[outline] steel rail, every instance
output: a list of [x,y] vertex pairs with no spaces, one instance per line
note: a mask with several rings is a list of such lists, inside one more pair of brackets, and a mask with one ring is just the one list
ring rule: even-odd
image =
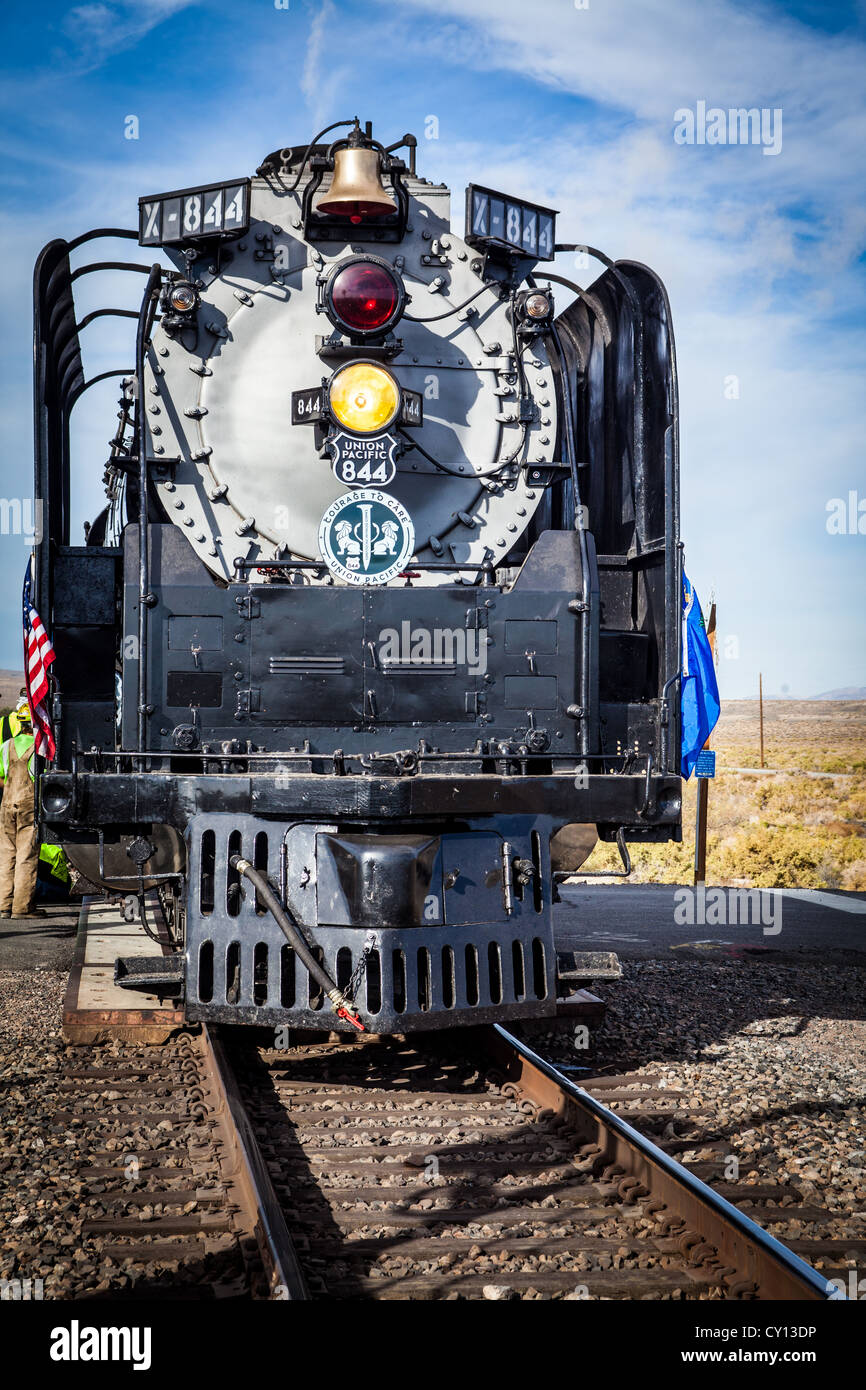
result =
[[[561,1112],[576,1107],[598,1128],[598,1140],[608,1160],[619,1161],[656,1197],[664,1201],[702,1235],[705,1241],[716,1247],[723,1264],[733,1266],[744,1280],[753,1280],[761,1298],[783,1300],[830,1300],[831,1292],[827,1279],[763,1228],[634,1128],[499,1024],[492,1026],[493,1048],[510,1076],[532,1099]],[[833,1288],[832,1297],[838,1299],[838,1292]]]
[[237,1185],[240,1198],[255,1236],[266,1272],[272,1296],[291,1301],[306,1301],[309,1295],[282,1209],[273,1187],[267,1166],[252,1127],[229,1060],[219,1038],[210,1026],[203,1023],[202,1036],[204,1065],[227,1150],[224,1157],[230,1176]]

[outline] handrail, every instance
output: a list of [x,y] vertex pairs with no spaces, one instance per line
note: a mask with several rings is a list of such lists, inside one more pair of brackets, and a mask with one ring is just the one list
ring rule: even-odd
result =
[[149,583],[148,490],[146,419],[144,407],[144,376],[147,346],[156,311],[158,290],[162,280],[162,269],[156,262],[151,268],[138,317],[136,340],[136,400],[137,408],[135,425],[139,462],[139,600],[138,623],[138,743],[140,749],[144,750],[146,739],[147,703],[147,610],[151,599]]

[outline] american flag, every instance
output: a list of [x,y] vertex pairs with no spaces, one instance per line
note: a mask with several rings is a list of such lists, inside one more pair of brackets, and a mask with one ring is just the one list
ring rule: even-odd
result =
[[31,713],[35,741],[34,748],[35,753],[50,761],[55,757],[56,748],[46,703],[49,687],[48,668],[55,659],[55,653],[42,621],[31,602],[31,562],[27,564],[23,593],[24,659],[27,694]]

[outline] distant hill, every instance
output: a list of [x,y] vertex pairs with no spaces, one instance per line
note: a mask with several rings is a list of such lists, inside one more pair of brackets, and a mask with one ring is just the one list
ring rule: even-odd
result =
[[24,684],[24,673],[6,670],[0,670],[0,709],[7,709],[15,705],[19,697],[19,693]]
[[810,698],[816,700],[866,700],[866,687],[844,687],[822,693]]

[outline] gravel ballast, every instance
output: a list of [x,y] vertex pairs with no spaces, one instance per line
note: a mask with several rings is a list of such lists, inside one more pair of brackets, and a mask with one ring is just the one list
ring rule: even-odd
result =
[[[861,956],[827,962],[808,956],[780,963],[763,956],[712,954],[704,958],[625,961],[623,980],[598,989],[610,1007],[589,1048],[577,1047],[570,1027],[537,1025],[524,1029],[533,1046],[554,1061],[597,1072],[645,1073],[686,1094],[690,1105],[708,1113],[702,1118],[675,1117],[662,1136],[690,1141],[679,1156],[688,1162],[720,1157],[701,1146],[721,1139],[738,1165],[737,1182],[748,1185],[779,1184],[795,1189],[799,1202],[831,1212],[831,1220],[804,1222],[796,1214],[771,1228],[782,1239],[866,1239],[866,1144],[861,1123],[866,1085],[866,1024],[862,1017],[866,967]],[[51,1118],[70,1101],[57,1087],[67,1054],[61,1033],[61,1005],[67,977],[59,971],[0,971],[0,1279],[42,1279],[44,1298],[66,1298],[93,1289],[120,1293],[135,1281],[122,1268],[107,1269],[76,1235],[80,1221],[89,1214],[75,1172],[80,1157],[74,1133]],[[857,1255],[832,1255],[825,1268],[858,1270]],[[569,1072],[579,1083],[581,1070]]]

